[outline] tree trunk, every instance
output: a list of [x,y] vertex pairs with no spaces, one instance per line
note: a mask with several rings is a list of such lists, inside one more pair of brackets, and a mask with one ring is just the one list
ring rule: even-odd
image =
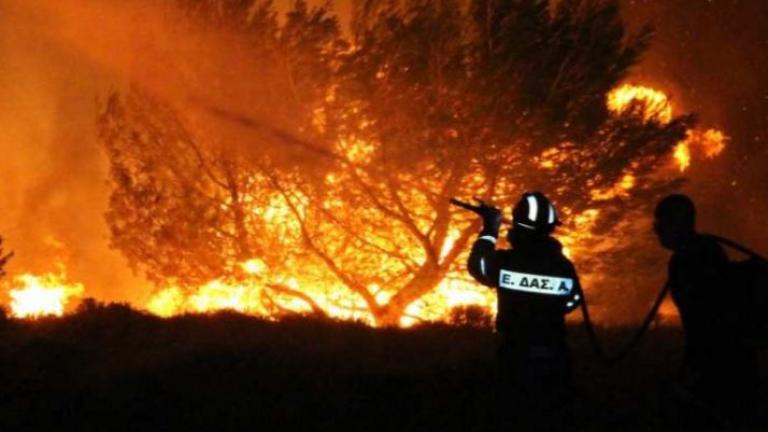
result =
[[377,324],[381,326],[398,326],[403,315],[408,306],[429,292],[436,288],[439,283],[443,280],[446,274],[446,267],[440,267],[435,265],[425,264],[404,287],[395,294],[387,304],[377,309],[372,311]]

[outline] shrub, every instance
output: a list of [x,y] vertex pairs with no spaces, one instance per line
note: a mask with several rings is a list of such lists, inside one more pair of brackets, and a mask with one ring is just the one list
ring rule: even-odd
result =
[[493,321],[492,315],[485,309],[481,306],[477,305],[463,305],[452,308],[449,317],[450,324],[457,326],[463,326],[475,328],[491,328]]

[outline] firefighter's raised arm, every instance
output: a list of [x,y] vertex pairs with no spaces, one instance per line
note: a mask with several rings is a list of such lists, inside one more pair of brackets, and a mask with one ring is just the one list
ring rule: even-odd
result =
[[470,274],[479,282],[490,287],[496,287],[499,273],[498,254],[496,250],[496,244],[500,227],[502,220],[502,215],[500,210],[492,206],[481,203],[475,212],[483,218],[483,228],[473,246],[468,261],[468,269]]

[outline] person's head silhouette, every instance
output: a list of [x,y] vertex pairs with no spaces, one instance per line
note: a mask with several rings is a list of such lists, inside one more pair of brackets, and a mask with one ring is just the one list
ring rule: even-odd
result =
[[696,213],[695,206],[691,199],[685,195],[681,194],[672,194],[660,200],[656,207],[655,213],[654,230],[662,246],[671,250],[675,250],[679,248],[685,239],[689,238],[695,234],[695,225]]

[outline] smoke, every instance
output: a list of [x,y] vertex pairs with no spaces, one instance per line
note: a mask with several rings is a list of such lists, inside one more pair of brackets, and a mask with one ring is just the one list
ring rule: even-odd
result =
[[[85,283],[87,296],[143,304],[151,289],[144,280],[130,271],[119,252],[109,249],[108,230],[103,217],[108,201],[108,163],[97,139],[96,119],[108,94],[135,86],[183,112],[197,132],[216,142],[234,142],[255,151],[254,128],[240,125],[219,114],[222,109],[280,132],[291,122],[276,109],[274,89],[269,88],[269,71],[259,60],[242,34],[229,28],[196,22],[194,17],[175,8],[174,3],[145,0],[0,0],[0,53],[3,62],[0,71],[0,234],[7,238],[7,247],[17,253],[8,270],[10,276],[21,273],[57,271],[58,262],[65,266],[71,280]],[[288,11],[289,0],[275,2],[277,13]],[[348,3],[340,9],[346,14]]]
[[[161,95],[168,101],[209,98],[213,93],[179,85],[178,70],[194,59],[206,58],[199,47],[211,50],[221,43],[190,45],[212,35],[198,34],[196,40],[168,40],[175,11],[148,1],[67,1],[7,0],[0,4],[0,54],[3,60],[0,75],[0,232],[16,255],[8,268],[10,276],[21,273],[58,271],[59,263],[66,267],[70,280],[84,282],[89,296],[142,303],[149,292],[148,284],[130,272],[123,257],[108,247],[108,231],[103,218],[109,194],[107,184],[108,166],[96,136],[95,120],[104,99],[111,91],[124,89],[130,81]],[[182,53],[175,57],[161,57],[169,53]],[[228,61],[218,58],[219,65]]]
[[768,58],[764,54],[768,37],[768,3],[739,0],[727,2],[699,2],[694,6],[688,0],[674,0],[659,2],[624,0],[622,4],[626,19],[635,27],[651,21],[657,30],[657,35],[642,63],[637,67],[631,79],[657,87],[672,95],[673,104],[679,109],[696,112],[703,126],[722,129],[732,138],[725,153],[712,161],[694,161],[685,191],[696,199],[701,215],[701,228],[732,237],[768,254],[768,232],[763,221],[768,208],[768,196],[765,192],[768,187],[768,102]]
[[56,39],[41,9],[33,2],[3,2],[0,17],[0,53],[3,59],[0,74],[0,210],[0,232],[7,240],[7,247],[17,252],[8,269],[10,276],[24,272],[42,272],[57,271],[59,262],[67,267],[70,279],[84,282],[89,288],[89,295],[125,300],[131,299],[143,285],[131,275],[120,256],[107,248],[107,232],[102,215],[108,194],[105,183],[106,165],[95,137],[94,119],[97,112],[97,98],[110,87],[119,84],[117,76],[87,60],[83,54]]

